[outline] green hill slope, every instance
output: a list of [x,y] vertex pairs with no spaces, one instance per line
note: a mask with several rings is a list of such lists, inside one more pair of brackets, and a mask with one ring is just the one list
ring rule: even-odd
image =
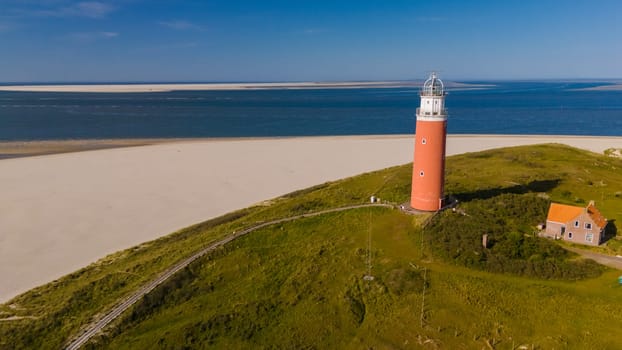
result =
[[[200,259],[152,292],[87,346],[95,348],[364,348],[512,348],[525,344],[541,348],[622,348],[615,326],[622,324],[622,287],[617,286],[618,271],[602,268],[559,249],[555,243],[531,236],[534,224],[544,220],[548,198],[558,201],[584,204],[593,198],[605,216],[616,221],[622,220],[622,161],[558,145],[544,145],[493,150],[448,158],[446,191],[461,199],[460,208],[478,220],[461,222],[463,216],[447,212],[433,218],[422,228],[426,216],[412,216],[387,208],[360,208],[266,227],[241,238]],[[178,232],[169,236],[108,257],[69,276],[26,293],[0,307],[0,328],[0,348],[58,348],[96,313],[102,313],[118,299],[149,280],[171,264],[219,238],[259,222],[323,209],[366,202],[372,194],[391,202],[404,203],[409,197],[411,166],[404,165],[306,189]],[[501,248],[481,259],[479,226],[489,229]],[[616,237],[599,250],[620,254],[620,242]],[[371,234],[371,281],[362,279],[368,272],[368,247]]]

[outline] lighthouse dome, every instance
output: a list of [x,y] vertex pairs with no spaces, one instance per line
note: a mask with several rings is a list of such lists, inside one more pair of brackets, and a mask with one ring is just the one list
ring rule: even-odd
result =
[[422,88],[421,94],[424,96],[440,96],[444,95],[444,86],[441,80],[437,77],[436,73],[432,72],[430,76],[425,82]]

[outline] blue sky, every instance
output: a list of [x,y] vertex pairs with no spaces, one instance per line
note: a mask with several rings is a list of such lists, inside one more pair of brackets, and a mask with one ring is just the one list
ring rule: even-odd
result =
[[439,70],[444,78],[457,80],[490,79],[622,78],[622,1],[507,0],[433,1],[408,0],[306,1],[114,0],[0,0],[0,82],[93,81],[292,81],[383,80],[424,78],[430,70]]

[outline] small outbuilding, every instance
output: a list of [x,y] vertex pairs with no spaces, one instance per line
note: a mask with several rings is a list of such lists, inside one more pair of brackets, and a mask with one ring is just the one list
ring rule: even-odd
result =
[[595,206],[593,200],[585,207],[580,207],[555,203],[551,203],[547,216],[546,229],[543,236],[556,239],[562,239],[566,241],[581,244],[597,246],[603,242],[605,237],[605,228],[607,225],[607,220]]

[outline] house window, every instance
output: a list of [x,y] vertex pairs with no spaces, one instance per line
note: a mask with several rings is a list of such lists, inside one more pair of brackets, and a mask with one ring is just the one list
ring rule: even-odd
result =
[[586,242],[593,242],[593,233],[590,233],[586,234],[585,238]]
[[591,230],[592,228],[592,227],[591,223],[585,223],[585,229]]
[[573,233],[572,232],[568,232],[568,239],[572,239],[573,237]]
[[427,142],[427,141],[424,137],[421,142],[422,144],[426,144]]
[[579,227],[580,226],[579,221],[575,221],[574,225],[575,227]]

